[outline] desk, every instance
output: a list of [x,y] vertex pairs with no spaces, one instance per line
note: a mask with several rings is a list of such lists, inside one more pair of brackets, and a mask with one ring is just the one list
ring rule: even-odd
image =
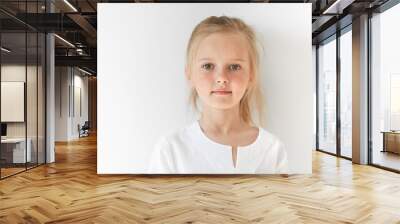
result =
[[30,138],[27,138],[28,145],[26,152],[28,154],[25,154],[25,138],[8,138],[4,139],[1,139],[1,150],[2,150],[1,154],[2,158],[6,160],[6,162],[13,163],[20,163],[31,162],[31,148],[32,142]]
[[381,152],[390,152],[400,154],[400,132],[385,131],[380,133],[383,133],[383,151]]

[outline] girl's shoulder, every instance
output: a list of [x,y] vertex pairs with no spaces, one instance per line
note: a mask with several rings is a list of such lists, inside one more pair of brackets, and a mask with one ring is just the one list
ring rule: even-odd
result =
[[272,140],[270,141],[276,141],[280,139],[277,137],[278,136],[268,130],[262,127],[258,127],[260,131],[259,135],[260,134],[264,139]]
[[284,148],[284,144],[280,138],[275,134],[261,127],[259,127],[260,133],[260,141],[261,141],[263,145],[270,147],[274,147],[279,149],[283,149]]
[[182,127],[181,127],[165,134],[158,138],[157,143],[165,146],[168,145],[181,145],[190,140],[191,139],[191,135],[195,132],[195,128],[193,123]]

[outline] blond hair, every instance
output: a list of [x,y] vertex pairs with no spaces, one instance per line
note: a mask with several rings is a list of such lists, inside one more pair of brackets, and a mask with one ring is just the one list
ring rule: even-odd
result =
[[[214,16],[210,16],[199,23],[193,31],[189,40],[186,52],[186,66],[191,72],[191,65],[193,62],[200,41],[211,34],[218,33],[235,33],[243,35],[248,42],[250,59],[250,65],[252,77],[252,83],[244,94],[239,104],[239,111],[242,121],[248,124],[256,125],[258,123],[260,126],[264,121],[264,103],[263,96],[259,82],[260,78],[259,71],[259,52],[257,44],[258,42],[255,33],[251,27],[238,18],[223,16],[218,17]],[[189,103],[194,107],[195,111],[198,111],[197,101],[198,103],[198,95],[195,89],[193,87],[190,92]],[[253,112],[258,114],[258,122],[255,122],[252,114]]]

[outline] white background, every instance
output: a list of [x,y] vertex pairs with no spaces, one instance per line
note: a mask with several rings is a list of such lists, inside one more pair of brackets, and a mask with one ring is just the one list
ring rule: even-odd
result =
[[151,4],[147,3],[123,4],[98,4],[98,158],[98,174],[136,174],[145,173],[149,162],[155,140],[164,135],[191,123],[195,117],[191,111],[187,100],[189,92],[184,73],[185,50],[192,30],[200,21],[211,15],[219,16],[224,15],[241,18],[256,30],[265,50],[262,60],[262,84],[267,106],[266,123],[263,127],[277,136],[285,143],[288,152],[290,173],[311,173],[313,140],[313,93],[314,89],[312,72],[311,17],[311,4],[222,3],[200,4]]

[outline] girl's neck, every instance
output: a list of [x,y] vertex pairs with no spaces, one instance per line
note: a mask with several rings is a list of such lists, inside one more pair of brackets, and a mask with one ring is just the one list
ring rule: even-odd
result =
[[201,113],[201,117],[199,121],[201,128],[208,132],[218,133],[224,135],[229,135],[230,133],[234,133],[243,129],[250,126],[241,120],[239,110],[239,106],[227,109],[217,109],[210,107],[205,107]]

